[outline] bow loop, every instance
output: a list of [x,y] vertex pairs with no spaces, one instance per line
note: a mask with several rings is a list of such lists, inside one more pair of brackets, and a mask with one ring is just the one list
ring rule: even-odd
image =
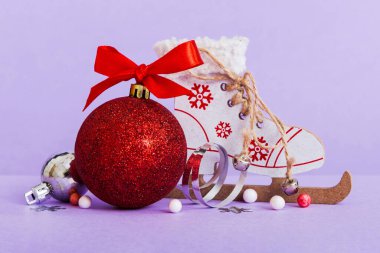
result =
[[99,46],[97,52],[94,68],[95,72],[108,76],[108,77],[116,75],[128,69],[133,69],[138,66],[131,60],[119,52],[114,48],[110,46]]
[[96,72],[108,76],[108,78],[92,87],[83,111],[102,93],[106,90],[122,81],[127,81],[133,78],[138,82],[146,86],[153,94],[159,98],[169,98],[179,96],[192,94],[189,90],[174,82],[164,77],[159,76],[159,74],[170,74],[175,73],[196,67],[203,64],[200,54],[194,40],[192,40],[179,45],[170,51],[165,55],[149,65],[142,64],[138,65],[112,47],[108,46],[100,46],[98,49],[94,68]]

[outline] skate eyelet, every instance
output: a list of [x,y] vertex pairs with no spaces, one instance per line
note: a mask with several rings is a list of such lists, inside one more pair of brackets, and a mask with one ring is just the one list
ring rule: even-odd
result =
[[248,115],[243,114],[245,113],[240,112],[239,114],[239,118],[242,120],[245,120],[247,116]]
[[229,107],[233,107],[233,104],[231,99],[230,98],[227,102],[227,104]]
[[257,122],[256,125],[258,129],[259,127],[259,129],[263,128],[263,122]]
[[227,91],[227,83],[221,83],[220,87],[222,91]]

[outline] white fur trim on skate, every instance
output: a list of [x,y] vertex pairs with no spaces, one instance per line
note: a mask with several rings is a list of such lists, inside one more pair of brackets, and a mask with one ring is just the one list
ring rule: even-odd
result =
[[[246,70],[246,53],[249,41],[249,38],[237,36],[229,38],[227,37],[222,37],[218,40],[214,40],[207,37],[199,37],[195,39],[196,43],[199,48],[204,48],[208,50],[218,59],[229,69],[238,74],[243,74]],[[180,39],[173,38],[157,42],[154,46],[154,49],[158,56],[161,57],[176,46],[184,42],[188,41],[188,39]],[[220,74],[221,72],[220,68],[216,66],[204,55],[202,55],[202,59],[204,60],[204,64],[196,68],[192,69],[194,73],[199,75]]]

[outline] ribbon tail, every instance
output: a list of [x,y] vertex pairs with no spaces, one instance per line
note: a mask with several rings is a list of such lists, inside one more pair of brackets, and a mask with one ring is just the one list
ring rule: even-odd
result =
[[175,82],[168,79],[160,76],[158,75],[151,75],[146,77],[143,81],[144,86],[146,86],[150,92],[154,94],[156,97],[161,98],[170,98],[179,96],[184,95],[191,95],[192,93],[191,91],[183,87]]
[[87,107],[101,94],[106,90],[122,81],[126,81],[132,78],[133,77],[132,73],[129,77],[124,77],[126,76],[121,77],[117,76],[118,77],[112,77],[108,78],[92,87],[91,89],[85,105],[82,111],[86,110]]

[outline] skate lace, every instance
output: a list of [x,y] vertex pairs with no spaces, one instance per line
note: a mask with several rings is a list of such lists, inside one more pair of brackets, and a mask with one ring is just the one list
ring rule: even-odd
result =
[[[283,147],[287,166],[286,177],[291,180],[291,173],[294,162],[294,158],[290,156],[288,148],[288,143],[284,136],[286,136],[284,124],[267,106],[259,95],[255,80],[251,72],[247,71],[241,76],[230,70],[223,64],[209,51],[203,48],[199,48],[199,51],[207,55],[224,73],[207,76],[205,75],[198,75],[189,70],[190,74],[195,77],[202,80],[230,80],[230,82],[225,85],[225,91],[237,91],[228,102],[232,106],[240,104],[242,105],[241,114],[245,116],[249,115],[250,122],[249,127],[243,130],[243,146],[241,154],[248,156],[249,152],[249,145],[252,137],[256,144],[262,149],[271,150],[276,148],[282,145]],[[259,126],[263,121],[264,116],[263,112],[265,112],[271,119],[274,123],[280,135],[281,141],[275,145],[271,146],[265,146],[259,141],[255,130],[255,125]]]

